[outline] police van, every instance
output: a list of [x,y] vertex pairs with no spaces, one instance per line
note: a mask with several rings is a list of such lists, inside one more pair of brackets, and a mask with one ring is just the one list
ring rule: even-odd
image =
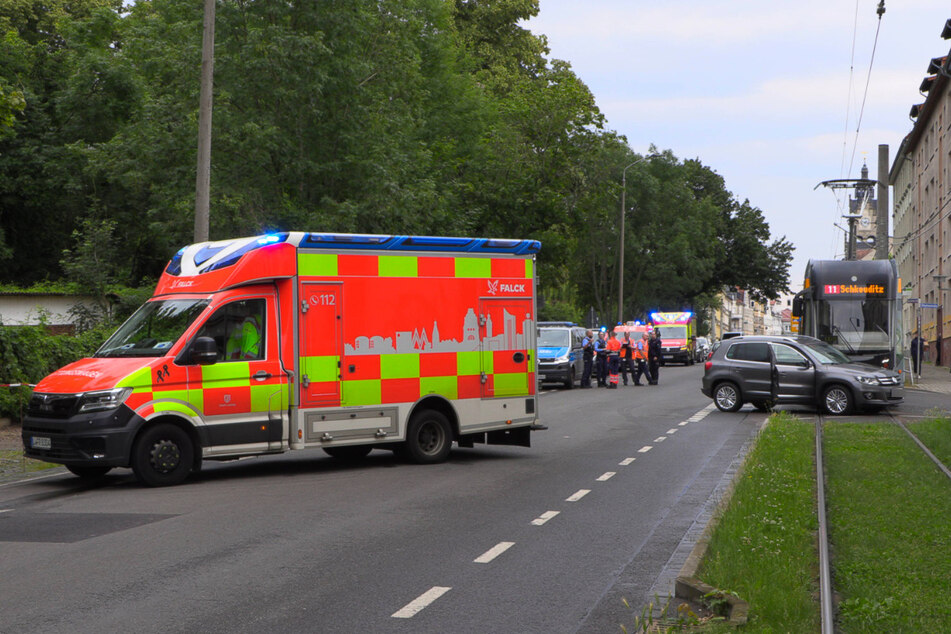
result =
[[570,390],[581,377],[583,370],[582,344],[586,330],[570,322],[540,322],[538,330],[538,374],[540,382],[558,382]]

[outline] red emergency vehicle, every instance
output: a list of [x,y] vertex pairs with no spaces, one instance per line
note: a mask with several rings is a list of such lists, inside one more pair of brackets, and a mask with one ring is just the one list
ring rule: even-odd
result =
[[535,255],[541,247],[538,241],[288,232],[271,235],[191,245],[175,255],[160,278],[154,296],[128,319],[92,357],[72,363],[42,380],[35,388],[21,429],[26,456],[61,464],[80,477],[99,477],[115,467],[131,467],[140,481],[153,487],[180,483],[205,460],[221,460],[317,447],[340,458],[363,457],[374,448],[391,449],[420,464],[445,460],[454,441],[467,448],[479,443],[528,446],[537,418],[535,386]]
[[665,363],[670,361],[692,365],[695,361],[695,341],[694,337],[695,325],[695,318],[691,312],[651,312],[651,319],[654,326],[660,332],[661,340],[662,357]]

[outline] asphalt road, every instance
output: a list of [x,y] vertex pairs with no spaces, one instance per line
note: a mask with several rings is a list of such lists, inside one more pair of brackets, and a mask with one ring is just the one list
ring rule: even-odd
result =
[[685,535],[696,526],[710,497],[766,417],[747,408],[736,414],[719,413],[698,390],[703,366],[663,368],[659,387],[544,391],[540,400],[541,419],[550,429],[533,434],[533,447],[455,449],[448,463],[418,467],[398,462],[390,452],[374,451],[365,462],[349,466],[313,450],[223,464],[210,463],[182,487],[142,489],[127,470],[118,470],[93,487],[63,473],[0,488],[0,632],[486,632],[618,632],[622,623],[629,629],[661,579],[680,566],[674,557]]

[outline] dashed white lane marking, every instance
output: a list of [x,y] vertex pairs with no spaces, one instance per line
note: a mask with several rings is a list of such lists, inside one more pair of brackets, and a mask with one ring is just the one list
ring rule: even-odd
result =
[[652,448],[652,446],[645,446],[638,450],[639,453],[645,453],[649,452]]
[[678,430],[674,428],[670,429],[665,433],[669,436],[675,434]]
[[0,509],[0,513],[11,512],[15,509]]
[[392,615],[393,618],[402,618],[406,619],[411,618],[427,607],[451,589],[451,587],[445,587],[435,586],[430,589]]
[[474,563],[489,563],[514,545],[514,542],[501,542],[474,560]]
[[655,438],[653,442],[657,443],[664,442],[662,441],[666,440],[666,436],[661,436],[657,438]]
[[556,516],[561,512],[558,511],[547,511],[537,518],[532,520],[531,524],[536,526],[540,526],[544,524]]
[[618,466],[628,466],[636,460],[636,458],[632,457],[628,457],[620,462]]
[[690,421],[684,421],[679,423],[678,422],[678,426],[682,426],[681,427],[688,425]]
[[610,479],[615,475],[616,475],[616,472],[606,472],[599,477],[598,476],[597,481],[602,482],[606,481]]
[[566,499],[565,501],[570,502],[574,502],[578,501],[591,492],[587,489],[581,489]]

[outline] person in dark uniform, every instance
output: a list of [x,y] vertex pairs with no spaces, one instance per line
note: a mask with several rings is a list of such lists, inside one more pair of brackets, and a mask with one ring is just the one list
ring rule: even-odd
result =
[[655,331],[651,331],[649,336],[648,351],[648,367],[650,375],[649,380],[649,385],[658,385],[659,373],[659,369],[662,355],[661,346],[661,340],[659,334]]
[[911,342],[911,348],[910,352],[913,364],[913,370],[914,374],[920,376],[920,364],[923,359],[924,343],[920,336],[917,335]]
[[595,349],[596,357],[595,362],[597,381],[598,387],[607,387],[607,359],[606,338],[605,333],[601,330],[595,343]]
[[590,388],[591,377],[594,357],[594,345],[593,332],[588,329],[582,342],[582,348],[583,370],[581,381],[581,388]]
[[625,332],[621,341],[621,349],[619,367],[624,385],[628,386],[628,370],[634,377],[633,352],[633,343],[630,338],[630,334]]

